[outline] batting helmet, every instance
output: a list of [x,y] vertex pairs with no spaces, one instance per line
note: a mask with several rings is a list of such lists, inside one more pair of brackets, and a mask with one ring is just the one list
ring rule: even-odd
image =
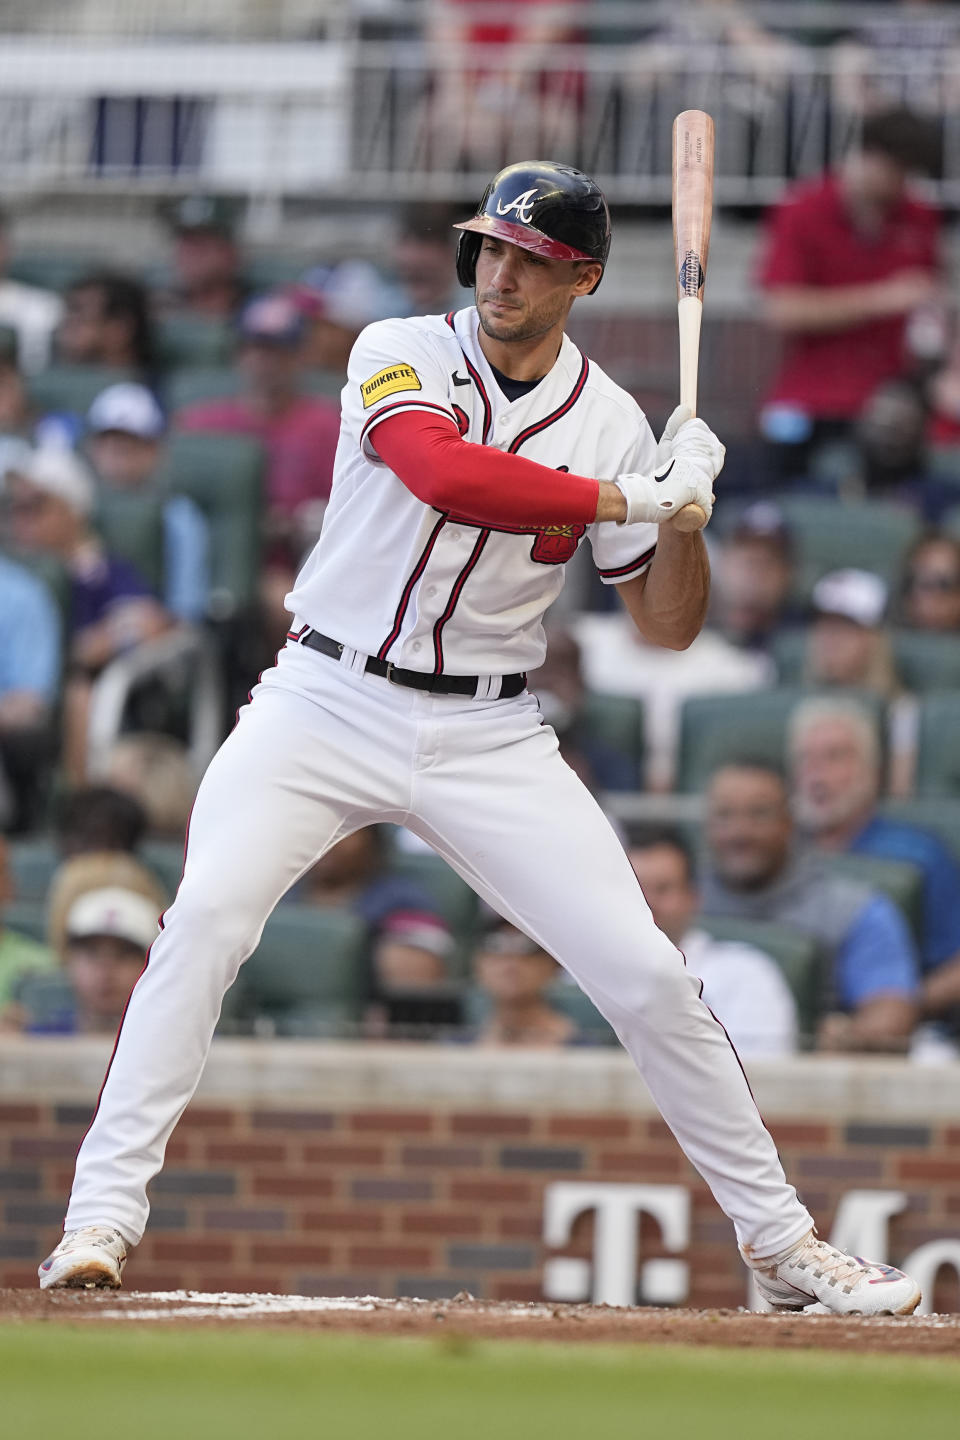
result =
[[475,217],[454,227],[462,231],[457,248],[457,276],[463,286],[474,287],[477,261],[484,235],[494,236],[534,253],[561,260],[593,260],[605,265],[609,253],[611,234],[609,211],[602,192],[590,177],[570,167],[552,162],[533,161],[516,163],[499,172],[486,189]]

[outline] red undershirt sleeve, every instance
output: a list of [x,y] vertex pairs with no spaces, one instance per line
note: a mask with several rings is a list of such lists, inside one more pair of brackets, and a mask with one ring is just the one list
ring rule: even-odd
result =
[[599,495],[599,481],[550,468],[527,459],[463,440],[452,421],[420,411],[408,411],[386,418],[376,426],[372,442],[381,459],[417,498],[434,508],[483,525],[538,526],[576,523],[590,525],[595,519]]

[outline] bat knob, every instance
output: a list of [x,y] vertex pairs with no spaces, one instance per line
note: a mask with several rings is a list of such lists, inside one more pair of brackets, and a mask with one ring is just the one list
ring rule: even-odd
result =
[[699,505],[691,503],[684,506],[669,523],[682,533],[693,533],[703,528],[707,521],[706,513]]

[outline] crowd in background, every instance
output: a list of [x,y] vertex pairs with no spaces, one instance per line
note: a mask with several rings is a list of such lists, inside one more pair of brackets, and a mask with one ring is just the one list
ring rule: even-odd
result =
[[[781,337],[781,363],[748,431],[732,437],[709,538],[716,584],[707,627],[685,653],[650,647],[575,559],[543,668],[529,680],[570,764],[624,818],[616,798],[645,793],[656,824],[614,819],[656,919],[704,982],[704,996],[746,1057],[813,1048],[954,1056],[960,1029],[960,766],[951,734],[931,720],[930,699],[960,695],[960,339],[943,279],[942,216],[908,191],[909,177],[938,170],[938,135],[921,114],[877,110],[837,172],[791,191],[767,218],[756,258],[758,312]],[[114,1030],[172,889],[203,757],[194,735],[189,676],[146,663],[172,636],[201,634],[219,678],[219,735],[287,632],[283,597],[320,530],[332,478],[345,360],[360,329],[381,317],[449,311],[471,301],[454,280],[452,211],[416,204],[398,217],[381,266],[351,257],[263,281],[237,238],[237,210],[224,198],[193,194],[165,207],[170,255],[161,275],[120,267],[68,274],[59,289],[23,283],[9,225],[0,220],[0,762],[0,1028],[53,1034]],[[224,1033],[332,1034],[545,1046],[613,1042],[612,1031],[533,940],[478,904],[459,880],[402,834],[375,826],[343,841],[298,883],[264,933],[264,963],[243,972],[221,1020]],[[90,740],[108,682],[133,654],[144,658],[106,747]],[[728,705],[728,734],[710,752],[695,731],[696,704],[713,697]],[[784,698],[763,744],[737,728],[745,699]],[[702,795],[702,824],[670,801],[689,792]],[[226,567],[237,533],[247,537],[246,565]],[[255,479],[241,494],[240,460],[247,457]],[[633,742],[609,718],[633,716]]]

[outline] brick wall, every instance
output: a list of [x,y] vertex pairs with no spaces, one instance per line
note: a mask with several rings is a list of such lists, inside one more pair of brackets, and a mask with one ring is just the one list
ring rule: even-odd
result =
[[[562,1089],[554,1105],[544,1105],[550,1074],[543,1070],[541,1090],[529,1106],[421,1102],[396,1108],[342,1097],[320,1109],[300,1095],[285,1100],[201,1098],[188,1108],[171,1141],[165,1168],[152,1187],[153,1213],[146,1237],[127,1265],[129,1288],[438,1296],[465,1289],[483,1298],[530,1300],[541,1297],[543,1193],[550,1181],[573,1180],[685,1184],[692,1194],[691,1304],[733,1306],[744,1303],[744,1281],[729,1225],[648,1103],[623,1114],[620,1098],[604,1109],[575,1109]],[[909,1208],[890,1223],[890,1258],[895,1262],[926,1241],[960,1235],[960,1122],[799,1115],[795,1096],[784,1119],[770,1121],[786,1169],[827,1235],[837,1201],[849,1189],[892,1189],[906,1192]],[[36,1265],[55,1241],[72,1175],[72,1163],[94,1101],[11,1093],[15,1086],[0,1084],[0,1285],[33,1286]],[[592,1218],[583,1216],[564,1255],[591,1256]],[[655,1225],[644,1220],[639,1241],[643,1261],[663,1254]],[[960,1300],[945,1281],[938,1307],[960,1310]]]

